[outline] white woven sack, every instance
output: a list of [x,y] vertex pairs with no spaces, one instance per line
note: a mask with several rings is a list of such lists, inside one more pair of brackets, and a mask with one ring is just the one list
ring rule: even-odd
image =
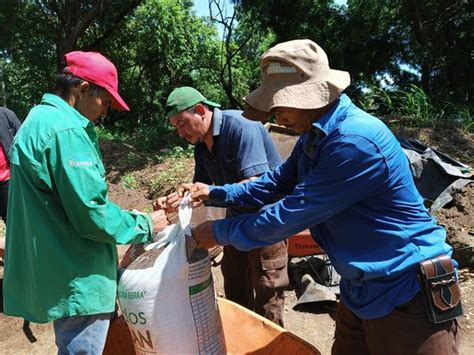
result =
[[137,354],[225,354],[226,350],[224,337],[213,285],[208,254],[196,262],[189,264],[186,254],[186,231],[190,231],[189,227],[192,214],[192,204],[184,198],[179,210],[179,222],[167,228],[155,238],[156,242],[145,247],[146,252],[140,255],[123,270],[118,285],[118,296],[120,307],[130,329]]

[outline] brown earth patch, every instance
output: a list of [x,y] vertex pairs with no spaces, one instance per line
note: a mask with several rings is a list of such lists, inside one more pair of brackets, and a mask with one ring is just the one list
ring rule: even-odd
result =
[[470,166],[474,168],[474,138],[473,134],[459,128],[445,128],[441,127],[435,128],[424,128],[402,127],[392,126],[391,129],[395,135],[402,137],[417,139],[423,143],[457,160],[462,163]]

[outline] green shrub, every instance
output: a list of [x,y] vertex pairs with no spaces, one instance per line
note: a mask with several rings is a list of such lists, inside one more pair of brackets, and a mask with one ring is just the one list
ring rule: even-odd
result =
[[149,186],[149,198],[155,198],[166,195],[174,190],[179,184],[191,182],[194,171],[194,166],[193,161],[189,158],[183,156],[179,158],[172,158],[167,161],[168,168],[161,171],[151,179]]
[[127,189],[135,189],[138,187],[138,183],[134,176],[130,173],[126,174],[127,175],[122,176],[121,181],[122,186],[126,188]]
[[171,192],[179,185],[191,181],[194,173],[194,162],[193,158],[194,147],[188,143],[185,147],[178,145],[168,148],[163,148],[154,157],[157,163],[161,163],[164,168],[150,179],[148,184],[149,198],[153,199],[167,194]]
[[474,130],[473,117],[473,107],[468,105],[459,105],[446,102],[433,103],[423,90],[423,89],[415,85],[411,85],[405,90],[400,90],[392,91],[376,87],[372,87],[368,89],[359,102],[360,106],[365,110],[379,117],[383,117],[392,123],[397,123],[402,126],[423,127],[433,127],[441,125],[451,125],[460,126],[464,129],[470,131]]

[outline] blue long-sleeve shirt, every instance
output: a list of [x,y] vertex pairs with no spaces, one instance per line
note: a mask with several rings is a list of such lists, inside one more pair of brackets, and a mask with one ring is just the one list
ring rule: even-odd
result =
[[274,243],[309,228],[314,239],[327,253],[334,267],[342,276],[340,287],[342,300],[361,319],[371,319],[387,315],[398,305],[409,301],[420,290],[417,278],[417,262],[445,253],[451,254],[452,248],[445,242],[446,234],[424,207],[422,199],[415,187],[407,159],[395,137],[381,121],[357,108],[346,95],[342,95],[331,109],[313,124],[313,131],[301,136],[288,160],[275,170],[265,174],[257,180],[247,183],[211,187],[208,205],[220,206],[239,205],[261,206],[274,203],[274,205],[257,213],[214,222],[213,232],[218,243],[224,245],[231,244],[242,251]]

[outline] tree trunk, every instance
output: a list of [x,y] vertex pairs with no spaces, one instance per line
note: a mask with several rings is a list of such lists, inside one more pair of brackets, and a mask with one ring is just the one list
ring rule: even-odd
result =
[[414,37],[418,43],[421,52],[419,56],[421,59],[421,84],[423,89],[428,96],[430,96],[432,91],[431,88],[431,79],[432,63],[429,52],[425,47],[430,45],[427,39],[427,36],[424,29],[420,13],[419,4],[417,0],[407,0],[407,5],[411,28],[413,33]]

